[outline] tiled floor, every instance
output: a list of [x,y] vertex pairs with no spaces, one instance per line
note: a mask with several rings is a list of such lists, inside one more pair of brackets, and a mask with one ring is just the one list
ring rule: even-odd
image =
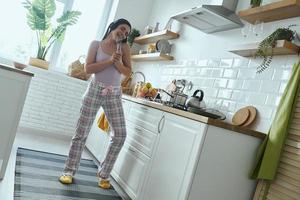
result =
[[[0,200],[13,200],[14,184],[14,173],[16,157],[16,152],[18,147],[21,147],[31,149],[60,154],[67,155],[69,148],[70,141],[66,139],[60,138],[55,138],[40,134],[33,133],[29,133],[25,132],[18,132],[13,146],[6,172],[4,179],[0,183]],[[112,183],[118,193],[125,199],[128,199],[116,183]],[[92,159],[91,155],[85,150],[82,157],[85,158]]]

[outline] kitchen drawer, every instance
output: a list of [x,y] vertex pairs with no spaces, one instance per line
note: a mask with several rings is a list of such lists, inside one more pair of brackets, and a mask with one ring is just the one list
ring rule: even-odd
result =
[[132,103],[127,120],[137,125],[155,133],[158,133],[158,126],[163,114],[163,111],[139,104],[135,103]]
[[134,124],[128,121],[126,125],[127,131],[127,137],[126,142],[148,156],[151,157],[154,147],[157,135],[154,133],[141,127]]

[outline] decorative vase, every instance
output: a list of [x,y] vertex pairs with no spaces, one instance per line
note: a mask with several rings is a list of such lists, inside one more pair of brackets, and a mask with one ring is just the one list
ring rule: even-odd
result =
[[49,66],[49,62],[46,61],[41,59],[35,58],[30,57],[29,61],[29,65],[37,67],[48,70]]

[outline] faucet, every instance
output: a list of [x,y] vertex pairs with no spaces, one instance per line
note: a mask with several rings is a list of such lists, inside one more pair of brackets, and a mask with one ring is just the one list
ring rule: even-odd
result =
[[143,80],[144,84],[146,80],[145,77],[144,73],[141,72],[141,71],[138,71],[134,72],[132,76],[137,75],[135,74],[140,74],[143,78]]

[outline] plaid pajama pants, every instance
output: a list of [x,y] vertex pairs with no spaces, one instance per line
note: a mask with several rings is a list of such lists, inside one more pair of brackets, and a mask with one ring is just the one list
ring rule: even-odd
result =
[[80,116],[77,123],[76,132],[75,136],[72,139],[69,155],[66,161],[65,168],[63,172],[65,174],[74,175],[78,169],[83,149],[85,145],[87,137],[90,131],[90,130],[100,106],[102,106],[106,116],[109,122],[111,132],[110,135],[110,143],[104,160],[101,164],[98,173],[100,177],[105,179],[108,178],[120,151],[125,141],[126,137],[126,131],[124,115],[121,98],[122,93],[120,87],[111,87],[113,86],[105,87],[102,83],[98,81],[92,80],[89,85],[85,93],[80,111]]

